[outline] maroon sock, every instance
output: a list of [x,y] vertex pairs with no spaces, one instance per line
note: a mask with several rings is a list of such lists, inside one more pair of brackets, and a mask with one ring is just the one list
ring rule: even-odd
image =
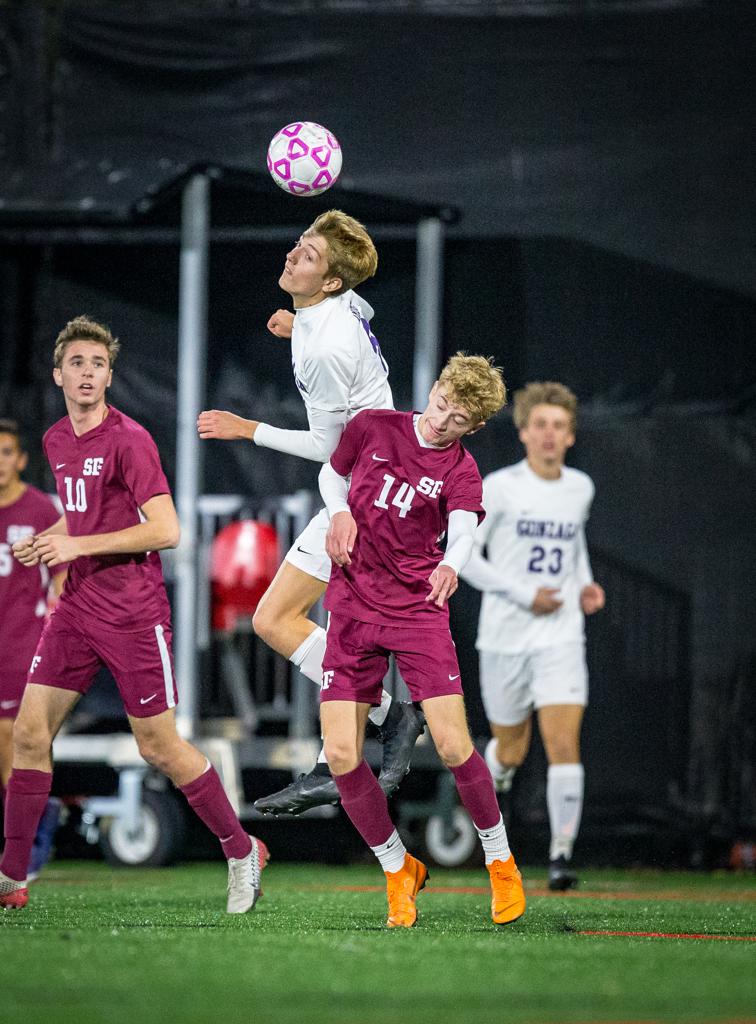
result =
[[498,824],[501,815],[491,774],[482,756],[475,749],[469,759],[462,764],[451,769],[461,800],[477,829],[489,829]]
[[251,842],[235,814],[215,768],[211,767],[188,785],[180,787],[194,811],[210,830],[218,837],[226,858],[240,859],[250,854]]
[[395,828],[388,812],[387,798],[367,762],[363,759],[356,769],[344,774],[333,776],[341,797],[342,806],[357,830],[370,847],[380,846],[388,840]]
[[0,871],[15,881],[26,880],[31,850],[39,822],[49,797],[52,781],[52,773],[37,770],[13,769],[5,793],[5,847],[0,867]]

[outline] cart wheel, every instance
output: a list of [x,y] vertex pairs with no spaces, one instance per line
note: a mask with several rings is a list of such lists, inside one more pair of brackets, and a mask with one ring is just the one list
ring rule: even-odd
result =
[[433,815],[428,818],[425,829],[425,848],[430,858],[440,867],[459,867],[469,861],[477,848],[478,837],[474,826],[466,812],[458,806],[452,810],[452,820],[449,824],[442,815]]
[[183,846],[186,825],[182,808],[170,793],[143,789],[138,827],[135,832],[128,832],[121,818],[103,818],[101,822],[100,844],[105,858],[109,863],[119,866],[163,866],[175,861]]

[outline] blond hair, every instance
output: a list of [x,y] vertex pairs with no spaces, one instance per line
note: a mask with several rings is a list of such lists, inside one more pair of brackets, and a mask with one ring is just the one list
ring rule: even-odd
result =
[[60,368],[62,364],[68,345],[75,341],[89,341],[102,344],[107,349],[109,364],[111,369],[120,349],[120,344],[107,327],[91,319],[84,314],[69,321],[57,337],[55,344],[53,358],[55,367]]
[[515,392],[513,420],[517,428],[522,429],[527,426],[532,409],[536,406],[544,404],[557,406],[566,410],[570,417],[570,426],[573,434],[576,428],[577,410],[577,397],[568,387],[558,382],[548,381],[536,381],[529,383],[523,388]]
[[452,402],[466,409],[476,423],[485,422],[506,404],[507,394],[502,369],[494,365],[493,358],[476,355],[469,355],[460,351],[450,358],[440,374],[438,383],[444,385]]
[[326,255],[330,274],[343,280],[341,288],[333,294],[340,294],[349,289],[356,287],[377,271],[378,257],[373,241],[364,226],[355,219],[338,210],[331,210],[319,215],[305,234],[309,232],[316,233],[325,239],[327,246]]

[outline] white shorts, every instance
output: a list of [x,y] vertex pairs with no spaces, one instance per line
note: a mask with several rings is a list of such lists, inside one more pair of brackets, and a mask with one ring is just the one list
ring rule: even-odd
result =
[[331,571],[331,561],[325,550],[325,539],[330,520],[325,507],[315,515],[294,542],[285,556],[285,560],[307,574],[323,582],[328,583]]
[[572,704],[586,706],[588,694],[588,680],[584,642],[552,646],[527,653],[507,654],[482,650],[479,655],[481,695],[489,722],[498,725],[516,725],[526,720],[534,709],[550,705]]

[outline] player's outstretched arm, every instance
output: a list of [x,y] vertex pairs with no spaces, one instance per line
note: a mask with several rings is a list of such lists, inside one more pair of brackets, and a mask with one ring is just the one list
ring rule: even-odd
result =
[[48,534],[38,536],[33,543],[39,560],[50,567],[84,556],[95,556],[121,554],[136,554],[176,547],[180,537],[180,527],[172,498],[168,493],[151,497],[141,508],[145,521],[131,527],[109,533],[79,536],[58,535]]
[[228,411],[208,410],[200,413],[197,422],[198,432],[201,439],[241,440],[253,440],[259,421],[245,419]]

